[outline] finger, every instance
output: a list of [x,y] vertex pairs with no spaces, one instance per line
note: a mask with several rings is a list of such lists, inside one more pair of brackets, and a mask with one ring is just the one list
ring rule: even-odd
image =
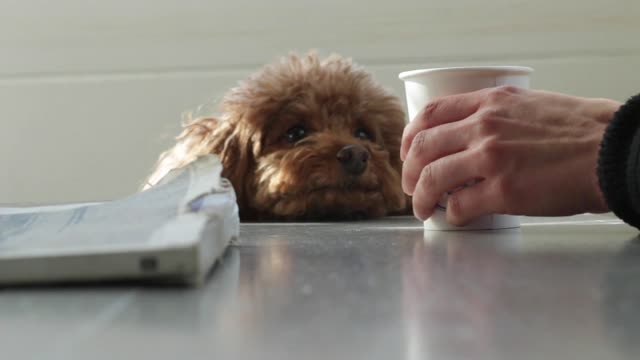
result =
[[485,89],[477,91],[463,94],[453,95],[434,99],[422,109],[418,115],[408,123],[403,132],[401,147],[401,159],[404,160],[416,134],[425,129],[435,127],[442,124],[460,120],[466,118],[477,111],[483,101]]
[[438,202],[444,194],[478,177],[477,174],[478,170],[475,165],[473,158],[474,154],[469,151],[463,151],[437,160],[428,165],[423,168],[413,194],[413,207],[415,216],[421,220],[425,220],[431,216]]
[[438,159],[467,149],[471,139],[470,137],[472,133],[469,131],[464,131],[462,122],[447,124],[434,128],[421,131],[415,136],[403,165],[402,174],[402,188],[405,193],[411,195],[419,178],[421,172],[424,167],[430,163]]
[[491,182],[486,179],[472,186],[464,188],[449,195],[447,203],[447,211],[446,215],[448,223],[458,226],[463,226],[481,216],[496,213],[500,205],[499,195],[495,192]]

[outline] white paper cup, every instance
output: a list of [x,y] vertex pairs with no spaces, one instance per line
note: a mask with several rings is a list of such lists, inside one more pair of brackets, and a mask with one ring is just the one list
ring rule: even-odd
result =
[[[470,66],[466,67],[436,68],[407,71],[399,74],[399,78],[404,81],[409,119],[414,119],[421,110],[433,99],[438,97],[470,92],[486,88],[508,85],[529,89],[530,75],[534,70],[528,67],[512,66]],[[424,224],[426,230],[477,230],[515,228],[520,226],[519,217],[507,215],[494,214],[481,217],[464,227],[459,227],[449,224],[446,220],[446,194],[436,208],[434,214]]]

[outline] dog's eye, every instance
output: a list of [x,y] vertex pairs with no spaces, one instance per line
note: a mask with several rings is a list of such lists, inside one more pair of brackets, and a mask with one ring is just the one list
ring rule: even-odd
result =
[[290,143],[294,143],[302,139],[307,136],[307,131],[304,126],[298,125],[290,128],[286,133],[286,140]]
[[359,128],[355,131],[354,136],[356,137],[363,140],[371,140],[372,138],[370,134],[366,129],[362,128]]

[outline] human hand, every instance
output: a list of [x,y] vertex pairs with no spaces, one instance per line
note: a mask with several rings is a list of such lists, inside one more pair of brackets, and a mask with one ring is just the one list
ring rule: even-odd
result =
[[442,195],[474,180],[479,181],[471,186],[462,188],[449,195],[447,205],[447,221],[455,225],[463,225],[482,215],[501,214],[540,216],[562,216],[588,212],[607,212],[607,206],[599,187],[596,170],[599,147],[607,124],[621,104],[613,100],[584,98],[549,92],[523,89],[505,86],[445,97],[432,101],[405,127],[401,149],[403,164],[402,184],[404,192],[413,196],[414,215],[422,220],[429,218]]

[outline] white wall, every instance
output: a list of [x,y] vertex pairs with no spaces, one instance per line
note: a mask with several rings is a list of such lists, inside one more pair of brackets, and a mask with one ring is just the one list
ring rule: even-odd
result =
[[391,1],[347,0],[306,1],[302,0],[207,0],[0,0],[0,203],[32,203],[111,199],[135,191],[161,151],[167,147],[179,129],[181,113],[218,97],[233,84],[264,63],[291,50],[320,49],[322,53],[337,52],[355,59],[403,97],[402,86],[396,75],[402,70],[430,66],[474,64],[520,64],[536,67],[532,86],[580,95],[609,97],[622,100],[640,90],[640,2],[636,0],[402,0]]

